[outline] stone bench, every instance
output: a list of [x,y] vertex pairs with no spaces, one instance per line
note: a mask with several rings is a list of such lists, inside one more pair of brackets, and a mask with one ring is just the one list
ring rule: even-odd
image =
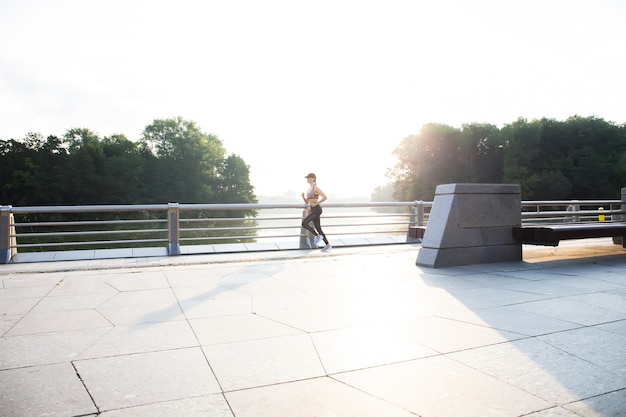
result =
[[[560,240],[604,237],[613,237],[613,241],[626,247],[626,222],[621,216],[618,221],[615,215],[612,222],[600,222],[522,225],[521,218],[521,187],[516,184],[446,184],[437,186],[433,203],[428,221],[428,228],[424,231],[421,248],[418,253],[416,265],[436,268],[496,262],[513,262],[522,260],[522,244],[531,244],[557,246]],[[622,188],[622,200],[626,206],[626,188]]]

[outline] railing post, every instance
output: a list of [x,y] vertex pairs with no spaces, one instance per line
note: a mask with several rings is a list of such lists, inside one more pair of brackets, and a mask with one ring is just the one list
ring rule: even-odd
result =
[[181,254],[180,249],[180,214],[179,203],[169,203],[168,206],[168,251],[169,255],[175,256]]
[[[580,210],[580,205],[576,204],[570,204],[569,206],[568,204],[566,211],[579,212]],[[564,218],[564,222],[579,222],[580,220],[580,216],[575,214],[573,217],[566,217]],[[579,200],[572,200],[572,202],[576,202]]]
[[13,219],[12,206],[0,206],[0,264],[8,264],[11,260],[12,256],[18,251],[14,247],[16,242],[14,236],[13,238],[15,228],[11,225],[14,223]]
[[[303,227],[301,225],[300,234],[300,238],[299,245],[300,249],[306,249],[313,248],[313,237],[311,233]],[[303,210],[302,215],[303,220],[310,212],[310,208],[307,207]]]
[[414,201],[414,205],[411,208],[411,210],[409,218],[409,228],[412,227],[417,226],[419,223],[418,217],[419,219],[418,206],[418,201]]
[[416,201],[416,206],[414,209],[416,218],[417,226],[424,226],[425,224],[425,219],[424,206],[423,201],[419,200],[421,201]]
[[[621,202],[622,200],[621,209],[623,213],[626,209],[626,187],[622,188],[621,189]],[[613,215],[612,217],[612,221],[613,220],[623,221],[626,216],[625,214],[621,214],[617,215]],[[623,237],[613,237],[613,241],[616,245],[617,244],[623,245]]]
[[415,235],[411,233],[411,228],[418,226],[424,226],[425,222],[424,217],[424,206],[423,201],[414,201],[414,205],[412,206],[411,211],[409,218],[409,223],[407,233],[407,242],[412,242],[416,241]]

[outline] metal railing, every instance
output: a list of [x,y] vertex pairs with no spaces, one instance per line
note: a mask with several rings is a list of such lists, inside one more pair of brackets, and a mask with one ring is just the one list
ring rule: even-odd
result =
[[624,212],[622,207],[626,203],[620,200],[555,200],[553,201],[522,201],[522,223],[543,223],[566,222],[571,223],[578,222],[601,221],[622,221]]
[[[102,248],[147,247],[167,247],[169,255],[180,255],[182,245],[214,245],[266,241],[298,241],[297,247],[308,248],[306,231],[300,226],[307,206],[303,204],[188,204],[170,203],[151,205],[52,206],[40,207],[22,207],[0,206],[0,263],[8,263],[18,252],[37,252]],[[432,202],[404,202],[324,203],[323,227],[326,233],[334,238],[355,236],[390,235],[406,237],[406,241],[416,241],[408,237],[409,227],[426,224]],[[240,213],[256,213],[247,216]]]
[[[298,241],[295,247],[307,248],[307,232],[300,226],[307,206],[303,204],[186,204],[170,203],[151,205],[57,206],[35,207],[0,206],[0,264],[9,262],[17,252],[39,252],[96,248],[167,247],[169,255],[179,255],[183,245],[213,245],[267,241]],[[324,203],[323,227],[326,233],[334,238],[382,235],[405,236],[407,242],[414,242],[407,233],[411,227],[427,225],[433,202],[402,202]],[[623,221],[625,201],[619,200],[556,200],[552,201],[521,201],[521,220],[522,224],[533,223],[608,221]],[[249,217],[239,213],[256,213]]]

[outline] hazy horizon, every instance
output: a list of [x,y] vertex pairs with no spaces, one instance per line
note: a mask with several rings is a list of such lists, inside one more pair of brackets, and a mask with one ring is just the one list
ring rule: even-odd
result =
[[[303,201],[300,195],[302,191],[288,190],[284,192],[271,195],[262,195],[256,194],[260,203],[299,203]],[[342,195],[334,193],[327,194],[329,198],[328,202],[367,202],[371,201],[371,195],[351,196]]]

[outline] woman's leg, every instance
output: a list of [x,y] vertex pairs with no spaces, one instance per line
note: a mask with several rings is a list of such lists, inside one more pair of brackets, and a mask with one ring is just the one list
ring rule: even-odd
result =
[[315,227],[315,228],[322,237],[323,240],[325,244],[326,245],[330,244],[329,243],[321,227],[321,222],[319,214],[318,216],[313,219],[313,223]]
[[[322,209],[319,205],[312,208],[310,214],[304,218],[302,222],[302,226],[316,236],[321,236],[325,244],[328,245],[329,243],[321,227],[320,217],[322,213]],[[314,227],[311,227],[310,222],[313,222]]]
[[308,231],[315,236],[319,235],[318,234],[315,229],[311,226],[311,222],[313,222],[315,218],[317,218],[319,222],[319,214],[315,210],[311,210],[311,213],[304,218],[302,222],[302,227],[303,227]]

